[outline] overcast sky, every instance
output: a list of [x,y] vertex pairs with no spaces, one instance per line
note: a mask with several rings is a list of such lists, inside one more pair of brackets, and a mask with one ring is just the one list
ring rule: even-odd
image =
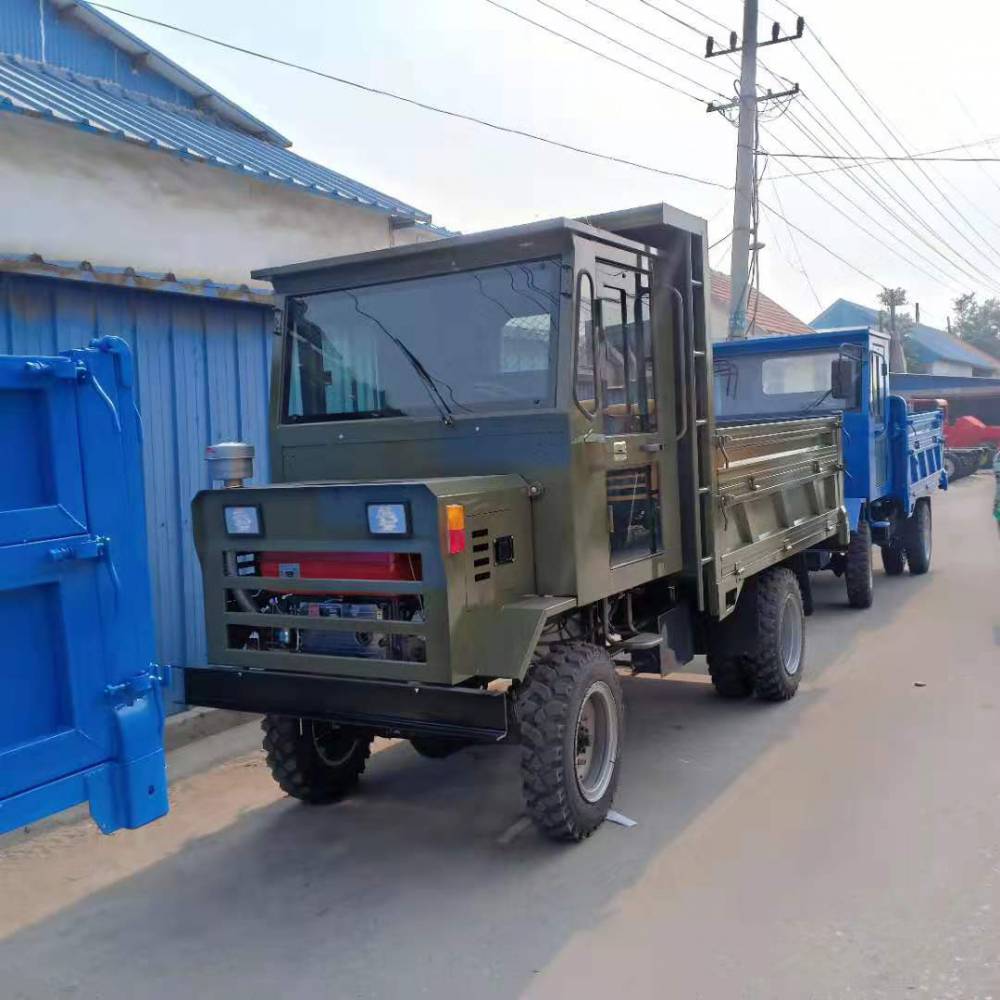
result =
[[[116,6],[441,106],[628,159],[731,186],[734,177],[736,130],[696,102],[568,44],[480,0],[117,0]],[[572,216],[663,200],[709,219],[710,241],[722,239],[732,228],[732,195],[727,191],[589,158],[451,119],[267,63],[117,15],[110,15],[287,136],[296,151],[432,213],[437,223],[465,232],[560,215]],[[993,294],[1000,286],[1000,164],[926,164],[942,196],[913,165],[872,167],[891,194],[862,172],[854,172],[903,222],[886,214],[840,171],[808,178],[816,193],[781,173],[828,168],[829,163],[771,159],[760,197],[858,269],[853,270],[764,212],[761,224],[761,289],[807,321],[839,296],[874,305],[880,285],[904,286],[927,323],[943,326],[953,296],[964,290]],[[1000,4],[955,0],[944,6],[910,0],[804,0],[795,8],[907,145],[915,153],[1000,136],[996,103],[997,65],[990,53],[1000,25]],[[549,0],[551,4],[652,56],[644,61],[555,13],[536,0],[501,0],[505,5],[662,79],[697,94],[731,93],[737,67],[726,61],[691,58],[646,33],[654,32],[701,56],[704,40],[639,0],[595,0],[648,30],[639,32],[582,0]],[[768,67],[800,83],[807,99],[792,105],[791,114],[827,146],[834,144],[813,117],[825,115],[863,155],[901,151],[812,38],[774,47],[760,53]],[[787,115],[767,124],[761,143],[769,151],[818,152]],[[693,0],[703,13],[739,30],[742,7],[738,0]],[[675,0],[650,1],[702,29],[710,25]],[[763,12],[792,27],[793,17],[775,0],[763,0]],[[999,141],[951,154],[1000,156]],[[728,270],[728,241],[711,253],[712,264]],[[912,262],[907,262],[854,227],[857,221]],[[662,69],[658,61],[704,83],[697,88]],[[822,78],[872,132],[867,136]],[[904,172],[946,216],[942,217],[904,176]],[[850,206],[829,183],[858,203]]]

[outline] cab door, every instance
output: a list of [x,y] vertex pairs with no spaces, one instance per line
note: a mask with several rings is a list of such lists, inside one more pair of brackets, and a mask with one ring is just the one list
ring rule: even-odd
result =
[[870,487],[869,498],[874,499],[888,495],[891,491],[889,460],[888,419],[887,413],[888,375],[885,347],[876,342],[869,353],[869,382],[870,393],[869,408],[872,431],[870,449]]
[[151,604],[147,570],[139,427],[132,392],[131,357],[124,342],[105,337],[95,349],[53,357],[0,357],[0,448],[8,461],[0,482],[0,691],[0,834],[86,801],[103,831],[142,825],[166,812],[166,787],[162,740],[163,713],[153,656]]
[[610,440],[610,461],[606,473],[606,488],[610,565],[613,570],[651,557],[663,549],[661,481],[662,438],[660,432],[659,390],[652,320],[652,281],[648,258],[633,253],[630,260],[596,260],[597,311],[597,367],[599,415],[604,435]]

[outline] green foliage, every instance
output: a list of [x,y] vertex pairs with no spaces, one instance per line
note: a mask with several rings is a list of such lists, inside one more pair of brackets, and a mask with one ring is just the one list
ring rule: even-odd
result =
[[956,298],[953,303],[954,313],[952,331],[969,343],[1000,359],[1000,299],[991,297],[980,303],[975,293],[967,293]]

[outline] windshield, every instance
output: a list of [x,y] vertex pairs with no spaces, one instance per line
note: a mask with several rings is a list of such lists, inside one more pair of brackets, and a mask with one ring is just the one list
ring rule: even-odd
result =
[[285,420],[290,422],[435,415],[447,420],[461,413],[554,406],[555,345],[560,299],[560,260],[555,258],[289,298],[285,383]]
[[782,355],[748,354],[740,356],[718,354],[714,360],[714,397],[716,416],[721,419],[736,417],[778,415],[844,410],[852,407],[848,402],[832,395],[832,364],[841,356],[838,351],[799,351]]

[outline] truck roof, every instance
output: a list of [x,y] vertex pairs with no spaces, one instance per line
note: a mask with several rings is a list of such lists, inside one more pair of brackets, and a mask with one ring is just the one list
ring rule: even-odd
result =
[[706,224],[703,220],[663,203],[659,203],[574,219],[559,217],[547,220],[376,250],[254,270],[251,275],[255,279],[269,280],[353,265],[395,261],[434,252],[447,252],[473,246],[510,241],[518,245],[537,237],[561,231],[572,232],[615,245],[655,254],[657,232],[668,226],[704,236]]
[[872,339],[888,342],[890,334],[865,327],[849,327],[825,330],[813,333],[770,336],[733,341],[721,341],[713,345],[713,353],[726,353],[732,351],[739,353],[771,353],[784,350],[813,349],[820,347],[835,347],[844,342],[866,342]]

